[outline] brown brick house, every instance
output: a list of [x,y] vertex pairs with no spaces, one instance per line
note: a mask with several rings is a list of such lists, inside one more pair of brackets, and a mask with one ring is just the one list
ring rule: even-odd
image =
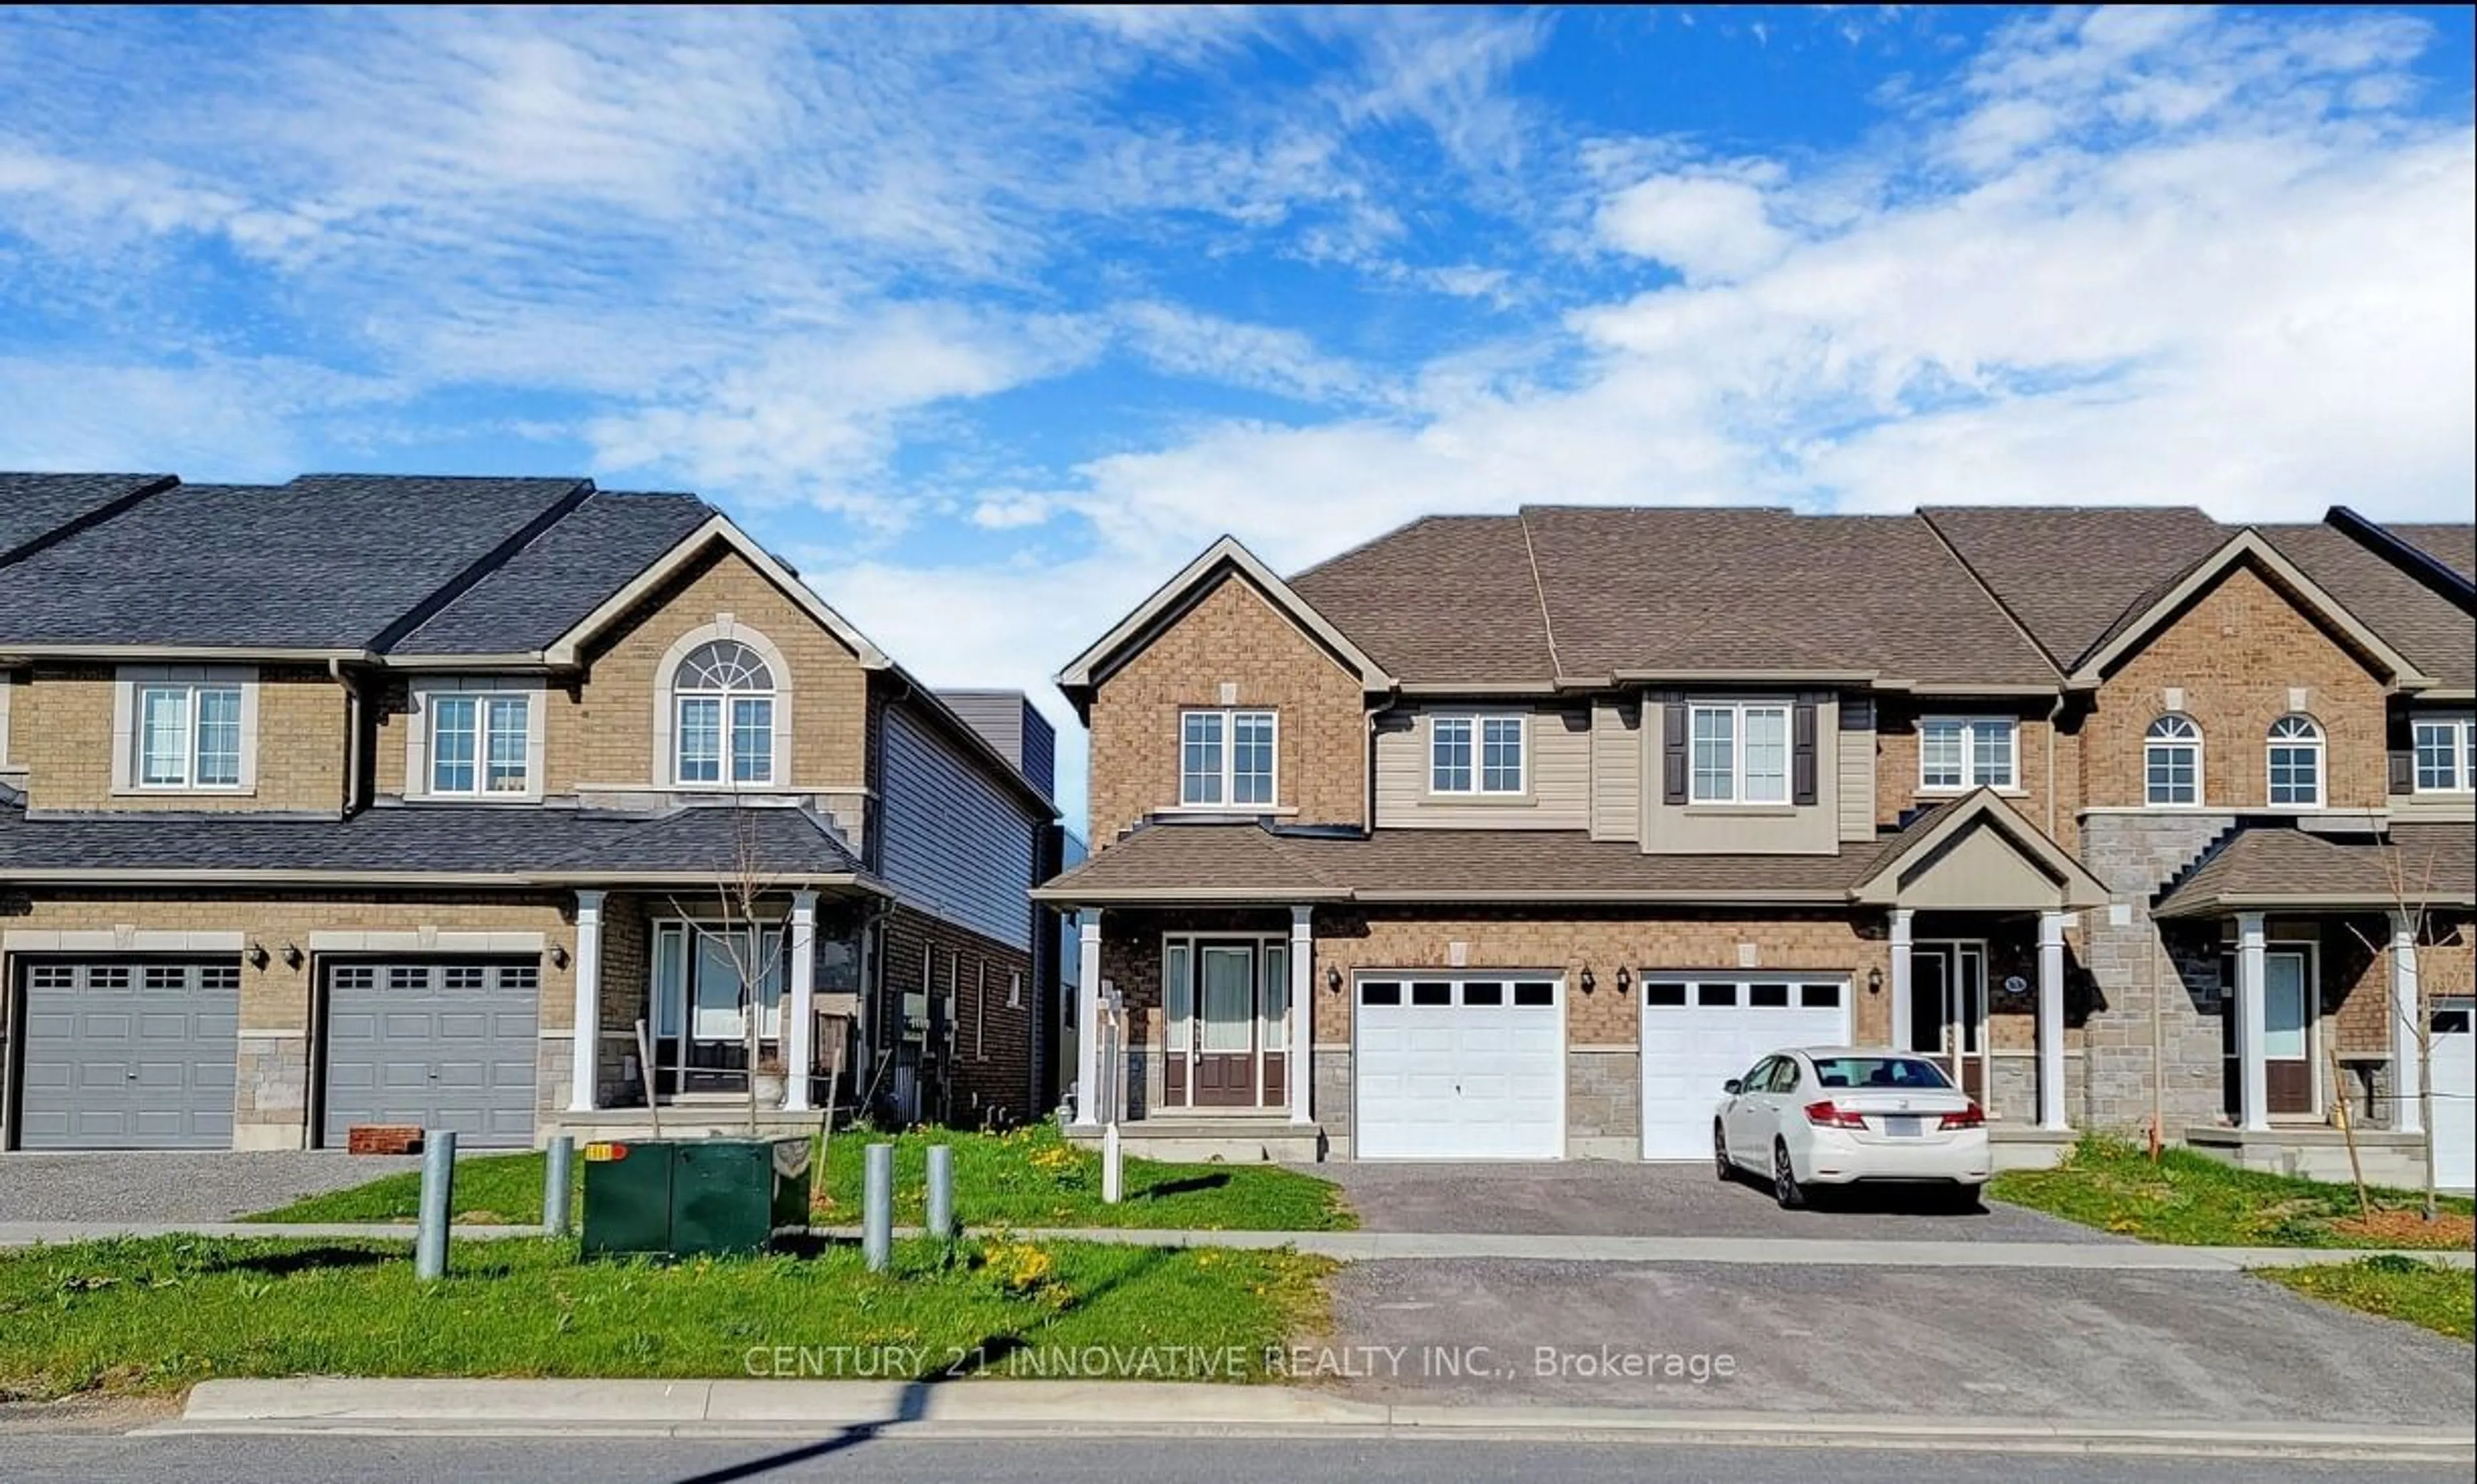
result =
[[2434,1026],[2439,1159],[2464,1166],[2472,880],[2470,527],[2380,527],[2340,509],[2319,527],[2224,528],[2195,510],[1955,509],[1856,518],[1751,510],[1529,507],[1511,515],[1426,518],[1287,580],[1226,538],[1204,553],[1060,675],[1091,732],[1092,858],[1034,894],[1079,912],[1085,1024],[1113,993],[1125,1009],[1123,1066],[1085,1038],[1075,1079],[1117,1082],[1141,1138],[1239,1155],[1703,1157],[1718,1082],[1781,1044],[1858,1041],[1927,1051],[1988,1106],[2008,1158],[2046,1158],[2079,1128],[2146,1126],[2253,1163],[2321,1169],[2343,1113],[2403,1172],[2422,1147],[2415,1027]]
[[642,1128],[650,1094],[671,1129],[741,1125],[754,1083],[769,1127],[815,1126],[829,1099],[903,1118],[1014,1122],[1041,1110],[1058,941],[1024,894],[1057,860],[1047,729],[1018,696],[931,694],[715,509],[692,496],[611,493],[583,481],[307,477],[280,486],[190,486],[165,477],[0,475],[0,1136],[8,1149],[342,1146],[354,1125],[452,1126],[469,1145],[526,1145],[550,1131]]

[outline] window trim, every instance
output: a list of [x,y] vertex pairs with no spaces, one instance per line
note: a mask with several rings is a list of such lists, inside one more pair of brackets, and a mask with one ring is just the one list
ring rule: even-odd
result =
[[[683,632],[663,654],[653,678],[653,733],[648,765],[651,787],[666,792],[779,794],[797,791],[792,769],[796,680],[781,650],[759,630],[738,621],[731,612],[718,612],[713,621]],[[729,696],[737,692],[687,692],[677,688],[678,673],[688,657],[705,645],[730,641],[748,646],[765,663],[772,680],[770,779],[763,782],[738,782],[730,779],[729,716],[723,718],[724,754],[721,779],[714,781],[691,781],[679,779],[678,724],[681,696]]]
[[[1940,713],[1920,716],[1916,722],[1917,753],[1917,791],[1923,795],[1959,795],[1983,787],[2002,795],[2023,794],[2020,761],[2020,718],[1989,714]],[[1961,782],[1948,784],[1928,781],[1926,730],[1937,725],[1956,725],[1962,729]],[[1975,782],[1977,731],[1980,728],[2002,727],[2006,735],[2005,765],[2010,779],[2002,784]]]
[[[2477,778],[2472,778],[2472,768],[2477,768],[2477,719],[2467,715],[2437,715],[2410,718],[2411,784],[2413,797],[2456,798],[2477,794]],[[2419,728],[2443,728],[2450,735],[2455,782],[2447,786],[2428,787],[2423,783],[2421,767],[2417,760],[2417,731]]]
[[[1201,813],[1235,814],[1267,814],[1279,811],[1281,797],[1281,717],[1277,707],[1243,705],[1217,706],[1190,705],[1179,707],[1176,735],[1177,808]],[[1267,719],[1271,728],[1271,765],[1267,786],[1270,797],[1262,803],[1236,803],[1236,729],[1240,717]],[[1213,716],[1220,719],[1219,801],[1195,803],[1187,797],[1188,769],[1186,765],[1187,730],[1189,717]]]
[[[2264,804],[2268,808],[2302,811],[2317,810],[2329,807],[2328,769],[2329,763],[2327,733],[2317,721],[2303,712],[2291,712],[2275,719],[2264,733]],[[2313,755],[2313,799],[2312,803],[2281,802],[2274,797],[2278,784],[2273,772],[2273,756],[2282,750],[2308,750]],[[2279,737],[2280,727],[2298,722],[2310,730],[2309,738]]]
[[[1795,809],[1795,706],[1789,700],[1745,700],[1686,702],[1687,806],[1790,811]],[[1746,717],[1753,712],[1777,713],[1781,720],[1781,796],[1778,800],[1746,798]],[[1732,715],[1729,774],[1731,792],[1728,797],[1702,797],[1697,793],[1699,773],[1695,758],[1695,722],[1700,714],[1725,711]]]
[[[254,666],[132,665],[119,667],[114,674],[112,794],[116,797],[249,797],[257,792],[260,673]],[[184,779],[177,782],[148,782],[142,778],[142,694],[149,689],[186,687],[191,696],[185,717]],[[195,781],[197,754],[196,694],[201,689],[230,689],[238,691],[238,753],[235,782],[201,783]]]
[[[545,797],[546,726],[545,683],[539,677],[426,676],[413,679],[408,685],[408,718],[403,796],[408,802],[469,804],[538,804]],[[445,791],[435,788],[432,720],[433,707],[439,697],[460,695],[476,696],[475,789]],[[525,786],[522,790],[487,791],[487,717],[490,697],[522,699],[526,710]]]
[[[2202,728],[2187,713],[2180,711],[2162,712],[2146,725],[2142,740],[2141,770],[2143,777],[2143,807],[2163,809],[2199,809],[2208,806],[2207,780],[2206,737]],[[2192,753],[2193,797],[2190,801],[2163,801],[2152,797],[2150,779],[2151,753],[2153,748],[2189,747]],[[2156,730],[2172,720],[2190,728],[2190,737],[2163,738],[2156,735]]]
[[[1422,731],[1425,741],[1424,771],[1425,792],[1429,797],[1456,801],[1494,801],[1518,802],[1532,797],[1533,729],[1531,712],[1492,710],[1452,710],[1423,714]],[[1469,787],[1464,788],[1438,787],[1439,729],[1448,723],[1469,727]],[[1515,732],[1517,782],[1512,789],[1487,787],[1487,733],[1490,723],[1513,723]]]

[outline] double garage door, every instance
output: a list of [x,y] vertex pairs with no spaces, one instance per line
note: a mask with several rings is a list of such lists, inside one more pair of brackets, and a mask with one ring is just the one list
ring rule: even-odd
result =
[[[237,959],[190,960],[28,961],[20,972],[23,1036],[16,1082],[15,1143],[28,1150],[230,1149],[234,1140],[241,969]],[[325,966],[319,1078],[321,1143],[341,1148],[353,1125],[392,1124],[454,1129],[470,1147],[523,1147],[532,1141],[536,1120],[538,965],[486,961],[331,962]]]
[[[1354,1157],[1368,1159],[1557,1158],[1565,1151],[1564,982],[1558,978],[1475,972],[1364,974],[1356,984]],[[1850,1036],[1850,992],[1845,977],[1644,972],[1640,980],[1641,1153],[1646,1160],[1708,1158],[1712,1122],[1723,1083],[1772,1051],[1792,1046],[1846,1044]]]
[[354,1125],[407,1125],[454,1130],[464,1148],[530,1146],[536,1125],[538,965],[463,961],[333,962],[326,966],[321,1135],[326,1147],[341,1148]]

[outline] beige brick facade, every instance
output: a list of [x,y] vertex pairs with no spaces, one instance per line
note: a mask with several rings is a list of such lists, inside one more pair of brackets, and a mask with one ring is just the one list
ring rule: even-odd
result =
[[1233,577],[1224,580],[1096,688],[1090,706],[1090,839],[1094,851],[1106,849],[1144,815],[1179,804],[1180,714],[1184,709],[1220,707],[1224,685],[1234,687],[1238,707],[1274,708],[1279,714],[1277,804],[1301,823],[1365,824],[1367,808],[1367,728],[1358,678],[1280,613],[1248,581]]
[[[2005,793],[2008,804],[2068,851],[2076,848],[2079,789],[2076,738],[2068,732],[2060,734],[2049,719],[2049,702],[2043,699],[2023,706],[2001,703],[1942,705],[1879,698],[1876,704],[1877,823],[1881,828],[1896,825],[1906,810],[1949,800],[1951,793],[1924,793],[1919,789],[1918,721],[1923,716],[2012,716],[2016,724],[2016,787]],[[1843,733],[1844,747],[1863,734]]]
[[346,691],[322,667],[258,666],[255,778],[249,790],[114,791],[114,728],[123,681],[111,664],[38,665],[12,699],[12,747],[26,767],[29,807],[53,810],[286,811],[339,814],[345,805],[348,756]]
[[2290,690],[2305,691],[2303,711],[2321,725],[2325,738],[2326,796],[2333,808],[2382,808],[2387,803],[2386,686],[2366,665],[2250,568],[2239,568],[2212,587],[2107,679],[2081,728],[2083,795],[2089,806],[2138,806],[2144,803],[2144,732],[2167,706],[2167,690],[2182,689],[2184,710],[2203,731],[2204,806],[2220,809],[2258,809],[2266,805],[2266,736],[2272,723],[2293,710]]

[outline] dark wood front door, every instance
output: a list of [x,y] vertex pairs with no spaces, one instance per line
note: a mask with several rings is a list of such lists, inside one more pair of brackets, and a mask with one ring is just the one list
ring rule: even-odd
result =
[[[2314,1021],[2319,1005],[2314,955],[2303,950],[2271,949],[2264,954],[2264,1015],[2265,1113],[2275,1116],[2312,1116],[2318,1112],[2314,1061]],[[2232,994],[2223,1007],[2224,1109],[2231,1120],[2243,1120],[2242,1086],[2241,1007]],[[2235,954],[2222,959],[2222,973],[2233,986],[2238,970]]]
[[1199,946],[1195,1018],[1194,1105],[1215,1107],[1251,1106],[1257,1104],[1258,1060],[1257,948],[1247,944],[1207,944]]

